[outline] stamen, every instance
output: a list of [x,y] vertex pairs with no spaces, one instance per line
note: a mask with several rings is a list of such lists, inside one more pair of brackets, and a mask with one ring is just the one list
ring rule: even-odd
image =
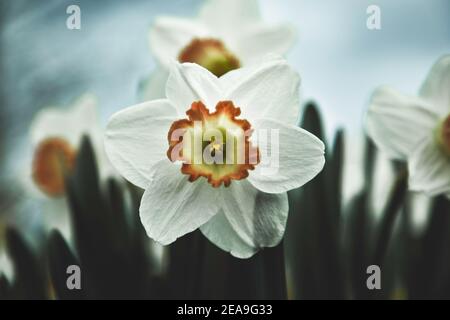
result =
[[75,151],[68,142],[60,138],[50,138],[41,142],[37,147],[34,155],[32,176],[34,181],[40,190],[50,196],[55,197],[64,195],[65,191],[65,178],[73,169],[75,161]]
[[187,62],[196,63],[207,69],[218,77],[219,77],[232,70],[239,68],[240,66],[239,60],[227,49],[221,41],[214,39],[198,39],[196,38],[189,43],[181,52],[178,58],[179,62]]

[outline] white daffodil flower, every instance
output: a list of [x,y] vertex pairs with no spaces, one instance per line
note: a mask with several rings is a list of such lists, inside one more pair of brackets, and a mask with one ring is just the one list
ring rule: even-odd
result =
[[99,165],[100,174],[104,176],[112,173],[112,168],[109,164],[102,145],[102,135],[97,112],[98,103],[96,97],[90,94],[86,94],[78,98],[69,108],[49,107],[44,108],[37,113],[31,125],[30,134],[32,149],[32,159],[24,181],[26,189],[37,199],[42,200],[44,227],[48,229],[57,228],[68,238],[70,238],[70,232],[68,208],[66,201],[65,176],[70,174],[74,168],[78,149],[83,135],[89,136],[94,147]]
[[409,188],[413,191],[423,192],[430,196],[441,194],[450,195],[450,54],[438,60],[433,67],[421,87],[419,97],[407,96],[387,87],[378,88],[371,98],[367,116],[367,130],[370,137],[374,140],[375,144],[391,158],[407,161],[409,174]]
[[168,67],[173,61],[197,63],[210,71],[218,77],[231,70],[250,64],[260,59],[269,53],[284,55],[293,45],[295,38],[295,30],[289,25],[270,25],[263,23],[260,14],[257,0],[208,0],[201,9],[199,16],[193,19],[163,16],[156,18],[149,35],[150,48],[160,65],[149,80],[142,84],[141,95],[144,100],[163,98],[165,85],[169,73]]
[[[318,174],[324,166],[324,144],[312,134],[294,125],[298,119],[300,77],[285,61],[278,58],[266,61],[259,66],[247,67],[231,71],[219,78],[206,69],[196,64],[174,62],[166,87],[166,98],[142,103],[125,109],[112,116],[106,129],[105,148],[111,162],[126,179],[145,190],[140,207],[140,217],[149,237],[164,245],[170,244],[179,237],[199,228],[208,239],[222,249],[239,258],[248,258],[264,247],[272,247],[280,242],[284,234],[288,210],[287,191],[301,186]],[[233,147],[240,144],[245,157],[239,158]],[[270,143],[262,143],[264,135],[269,137]],[[210,155],[214,161],[206,161]]]

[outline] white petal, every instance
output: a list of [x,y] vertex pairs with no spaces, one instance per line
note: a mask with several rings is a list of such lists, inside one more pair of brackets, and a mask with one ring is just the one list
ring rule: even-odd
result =
[[98,106],[98,101],[96,96],[88,93],[83,95],[76,100],[75,101],[72,106],[75,114],[80,122],[80,124],[88,128],[94,125],[98,124],[99,119]]
[[222,210],[206,223],[200,227],[201,232],[213,243],[218,247],[236,257],[244,259],[253,256],[259,249],[248,244],[244,241],[239,236],[234,230]]
[[284,234],[288,212],[288,202],[286,193],[278,194],[269,194],[261,192],[256,189],[247,181],[233,181],[229,187],[223,190],[223,211],[222,215],[217,215],[201,228],[202,231],[211,241],[224,250],[239,258],[247,258],[251,256],[263,247],[272,247],[278,244],[281,240]]
[[242,240],[248,244],[258,248],[275,246],[280,242],[284,233],[288,211],[288,202],[286,193],[276,194],[270,194],[261,192],[254,187],[246,180],[241,181],[233,181],[229,187],[223,191],[223,208],[225,215],[233,228]]
[[291,25],[280,25],[274,26],[258,25],[245,32],[239,39],[236,45],[236,50],[240,60],[246,65],[251,62],[269,53],[285,55],[289,49],[293,46],[296,38],[296,31]]
[[[264,192],[271,193],[281,193],[300,187],[315,177],[323,168],[325,162],[324,151],[324,144],[317,137],[305,130],[291,125],[287,125],[278,121],[267,119],[261,119],[255,125],[256,129],[254,135],[258,134],[258,145],[261,157],[261,162],[256,167],[254,171],[251,171],[248,179],[256,188]],[[267,139],[264,144],[263,138]],[[272,140],[272,133],[275,135]]]
[[161,67],[157,67],[152,73],[149,78],[142,81],[139,85],[139,90],[138,94],[139,98],[142,102],[151,100],[162,99],[166,97],[165,92],[166,85],[169,74],[166,68]]
[[142,199],[140,209],[140,216],[144,227],[149,237],[164,245],[170,244],[179,237],[195,230],[205,223],[219,211],[220,203],[220,190],[211,187],[208,183],[206,179],[199,179],[194,182],[189,182],[187,176],[181,173],[180,166],[170,162],[169,160],[162,160],[155,165],[151,182],[147,187]]
[[166,96],[179,111],[181,114],[185,114],[186,110],[190,108],[191,104],[196,101],[202,101],[210,110],[214,110],[220,96],[220,90],[218,78],[206,69],[196,64],[190,63],[173,63],[167,83],[166,88]]
[[228,73],[220,79],[221,84],[225,92],[224,98],[228,100],[232,100],[236,106],[240,107],[242,112],[242,118],[246,118],[251,122],[263,117],[276,119],[286,123],[295,124],[297,123],[299,111],[299,94],[300,78],[299,74],[290,67],[286,61],[272,56],[272,58],[266,61],[257,68],[252,66],[248,69],[244,68]]
[[200,14],[200,19],[209,29],[222,36],[234,37],[242,32],[242,30],[260,21],[260,14],[257,0],[209,0],[202,8]]
[[92,94],[86,94],[78,98],[69,108],[49,107],[43,108],[34,118],[31,127],[30,132],[32,143],[35,145],[47,138],[54,137],[58,137],[66,139],[69,143],[76,147],[80,141],[82,135],[91,133],[94,129],[98,129],[97,104],[97,99]]
[[372,95],[367,115],[366,114],[367,131],[369,135],[374,141],[377,146],[391,158],[404,159],[416,148],[417,143],[430,134],[435,128],[439,121],[438,116],[434,114],[429,104],[423,100],[419,98],[403,95],[392,89],[387,87],[380,87]]
[[28,194],[29,198],[43,200],[47,200],[49,199],[47,195],[41,191],[35,183],[32,177],[33,173],[32,157],[30,156],[25,163],[21,163],[20,167],[21,169],[16,178],[22,189]]
[[168,148],[167,135],[171,125],[178,117],[175,108],[166,100],[158,100],[147,102],[127,108],[113,115],[107,126],[105,138],[105,149],[109,159],[115,168],[130,182],[144,189],[148,185],[150,178],[152,166],[160,160],[166,158],[166,153]]
[[423,98],[430,102],[435,111],[442,117],[447,116],[450,112],[450,55],[446,55],[438,60],[434,65],[431,70],[423,84],[420,93]]
[[155,56],[162,65],[169,66],[171,62],[177,60],[179,55],[183,48],[189,44],[194,38],[205,37],[209,34],[203,25],[196,22],[190,19],[184,19],[172,17],[158,17],[150,31],[149,35],[150,47]]
[[416,191],[424,192],[430,196],[434,196],[440,194],[448,194],[450,191],[450,162],[448,156],[444,154],[432,138],[425,139],[416,146],[415,150],[408,161],[409,179],[409,186],[411,190]]
[[42,207],[42,220],[43,226],[46,232],[50,232],[51,230],[56,229],[61,232],[61,233],[67,241],[71,241],[72,239],[71,217],[70,216],[69,205],[66,198],[46,198],[46,200],[40,203]]

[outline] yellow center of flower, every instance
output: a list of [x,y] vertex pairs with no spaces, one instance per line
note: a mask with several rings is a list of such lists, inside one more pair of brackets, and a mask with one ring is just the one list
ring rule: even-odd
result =
[[227,49],[221,41],[214,39],[201,39],[195,38],[181,51],[178,58],[179,62],[187,62],[196,63],[207,69],[218,77],[219,77],[232,70],[239,68],[240,66],[239,60]]
[[448,115],[439,125],[436,131],[436,138],[437,142],[443,151],[450,157],[450,115]]
[[49,138],[41,142],[36,148],[33,161],[33,169],[32,176],[35,183],[39,189],[48,195],[53,197],[62,196],[65,192],[65,177],[72,171],[74,166],[76,153],[69,143],[63,139],[54,137],[56,138]]
[[216,111],[211,113],[202,102],[193,102],[190,109],[186,113],[189,118],[175,121],[170,128],[168,135],[169,148],[167,152],[168,158],[172,161],[183,161],[181,172],[189,176],[189,181],[193,182],[200,177],[205,177],[214,188],[222,185],[229,186],[232,180],[240,180],[248,177],[248,170],[253,170],[259,162],[259,149],[251,145],[250,139],[252,132],[250,123],[244,119],[236,119],[240,114],[240,108],[235,107],[231,101],[221,101],[216,106]]

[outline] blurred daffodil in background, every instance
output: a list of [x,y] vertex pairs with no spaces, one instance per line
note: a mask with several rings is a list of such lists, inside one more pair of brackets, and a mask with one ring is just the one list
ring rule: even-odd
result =
[[283,55],[293,46],[295,39],[295,30],[290,24],[272,25],[263,22],[260,13],[258,0],[207,0],[204,4],[196,18],[188,18],[164,16],[157,17],[149,33],[149,42],[150,48],[159,65],[150,78],[142,84],[141,96],[143,100],[147,100],[164,97],[164,88],[169,72],[168,68],[172,61],[197,63],[207,69],[218,77],[232,70],[258,61],[269,53]]
[[71,175],[75,166],[78,149],[83,136],[89,136],[92,141],[96,151],[102,176],[106,177],[114,173],[112,167],[110,166],[103,150],[102,137],[102,131],[98,116],[98,100],[93,94],[87,93],[78,98],[70,105],[66,107],[59,107],[53,106],[45,107],[38,112],[34,118],[30,130],[30,136],[32,151],[32,157],[29,168],[22,180],[27,191],[41,203],[44,221],[43,225],[47,231],[53,228],[58,229],[70,240],[70,226],[65,182],[67,177]]
[[367,116],[367,132],[380,149],[392,158],[407,161],[409,177],[409,188],[413,191],[423,192],[430,196],[444,194],[450,197],[450,54],[439,59],[434,65],[425,80],[420,90],[419,96],[411,96],[403,94],[394,89],[385,86],[377,89],[372,95]]

